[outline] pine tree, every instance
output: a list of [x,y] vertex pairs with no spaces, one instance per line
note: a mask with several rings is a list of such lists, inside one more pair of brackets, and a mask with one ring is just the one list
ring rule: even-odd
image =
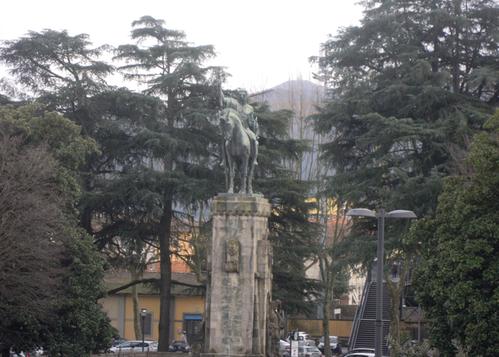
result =
[[167,351],[169,340],[171,268],[170,251],[173,237],[172,228],[175,217],[182,213],[182,207],[188,207],[213,196],[216,191],[215,180],[208,180],[213,177],[214,159],[216,151],[214,144],[218,142],[218,132],[216,127],[210,120],[216,102],[211,99],[215,93],[213,83],[208,80],[212,69],[202,67],[202,61],[214,55],[213,46],[194,46],[185,41],[185,33],[165,28],[164,21],[145,16],[132,23],[133,29],[131,35],[136,44],[124,45],[118,47],[115,59],[124,62],[120,69],[127,79],[137,79],[145,88],[143,93],[156,96],[164,101],[164,111],[154,124],[154,131],[143,132],[146,145],[149,145],[150,157],[153,161],[152,168],[146,172],[142,171],[139,186],[142,190],[149,191],[148,197],[155,199],[154,207],[158,213],[156,231],[159,241],[161,278],[160,286],[159,351]]

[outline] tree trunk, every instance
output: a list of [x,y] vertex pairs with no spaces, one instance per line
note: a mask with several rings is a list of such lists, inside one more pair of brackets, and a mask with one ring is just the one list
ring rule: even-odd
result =
[[[331,315],[331,301],[329,293],[330,292],[326,293],[325,300],[323,306],[323,318],[322,323],[323,327],[324,347],[324,355],[327,357],[331,357],[332,355],[329,336],[330,335],[329,326],[329,319]],[[329,290],[329,288],[325,289]]]
[[[454,22],[454,46],[451,71],[453,91],[455,94],[460,93],[460,42],[461,26],[457,19]],[[461,6],[461,0],[454,0],[454,16],[459,17],[462,15]]]
[[[80,224],[90,235],[94,234],[92,227],[92,208],[85,206],[80,211]],[[92,178],[87,176],[83,180],[83,190],[87,192],[91,192],[93,188],[93,183]],[[84,172],[92,172],[91,164],[87,164],[84,168]],[[94,173],[90,174],[93,175]]]
[[321,278],[323,282],[324,286],[323,314],[322,324],[323,328],[324,348],[324,354],[326,357],[330,357],[332,356],[329,337],[329,319],[331,315],[332,286],[331,281],[331,273],[327,258],[325,257],[320,257],[320,268]]
[[[388,290],[392,301],[391,310],[390,333],[392,340],[392,344],[395,344],[396,346],[400,346],[400,307],[401,291],[400,280],[399,283],[388,284]],[[390,279],[388,276],[386,282]],[[394,353],[394,357],[398,356]]]
[[[430,61],[433,73],[437,73],[439,70],[439,53],[440,47],[439,34],[441,30],[439,27],[437,30],[436,24],[433,29],[433,40],[432,38],[433,46],[433,51],[431,55]],[[437,8],[436,2],[434,0],[431,4],[431,10],[432,12],[436,12]],[[436,15],[431,15],[434,16]]]
[[160,222],[159,240],[160,252],[160,307],[159,330],[159,340],[158,351],[163,352],[167,352],[169,344],[170,332],[170,316],[171,294],[171,270],[170,249],[171,225],[173,212],[172,208],[173,202],[171,198],[166,200],[164,210]]
[[387,283],[388,292],[390,296],[392,304],[391,305],[391,318],[389,332],[390,336],[392,340],[391,343],[392,347],[391,349],[391,353],[393,357],[399,357],[401,349],[400,328],[400,309],[402,292],[405,286],[405,282],[407,274],[408,266],[408,261],[403,261],[399,267],[399,282],[393,282],[388,275],[384,277]]
[[90,208],[84,208],[80,215],[80,225],[85,229],[87,233],[91,234],[93,233],[92,226],[92,212]]
[[[159,234],[160,264],[160,308],[159,329],[158,352],[167,352],[168,350],[170,335],[170,318],[171,296],[171,261],[170,256],[171,234],[171,227],[173,216],[173,195],[171,187],[165,194],[165,199],[162,217],[160,221]],[[167,87],[167,103],[168,103],[166,115],[167,126],[170,131],[174,129],[177,110],[176,100],[172,88]],[[166,174],[174,172],[174,161],[171,153],[167,153],[164,161]],[[170,64],[168,61],[167,66],[167,73],[170,74]]]
[[[140,340],[142,337],[142,329],[140,317],[139,297],[138,294],[137,285],[132,285],[132,293],[133,315],[133,322],[135,337],[136,340]],[[130,271],[131,275],[132,281],[138,280],[141,276],[134,271]]]

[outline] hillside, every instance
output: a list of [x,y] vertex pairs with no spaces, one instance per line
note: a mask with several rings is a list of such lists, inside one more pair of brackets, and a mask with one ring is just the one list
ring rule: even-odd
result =
[[285,109],[292,110],[295,114],[289,128],[289,134],[291,138],[308,140],[311,148],[310,152],[305,153],[299,162],[289,162],[285,164],[295,172],[297,178],[305,180],[313,180],[319,174],[317,164],[317,149],[322,140],[313,130],[311,121],[307,117],[316,112],[316,106],[320,104],[324,97],[324,87],[307,80],[290,80],[267,90],[251,95],[252,100],[258,102],[267,102],[272,110],[278,110]]

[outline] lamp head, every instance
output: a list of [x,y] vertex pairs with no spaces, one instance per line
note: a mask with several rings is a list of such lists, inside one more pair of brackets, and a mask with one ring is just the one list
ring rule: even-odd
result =
[[348,216],[371,217],[376,217],[376,213],[374,211],[364,208],[354,208],[349,210],[348,210],[346,214]]
[[416,214],[412,211],[408,210],[395,210],[388,212],[386,215],[387,218],[398,218],[413,219],[417,218]]

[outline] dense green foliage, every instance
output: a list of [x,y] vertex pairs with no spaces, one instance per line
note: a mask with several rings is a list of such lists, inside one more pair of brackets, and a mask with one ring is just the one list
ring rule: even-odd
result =
[[58,356],[65,356],[86,357],[91,352],[97,353],[108,349],[116,332],[110,325],[109,319],[96,301],[104,295],[103,277],[104,267],[104,261],[97,253],[90,236],[81,231],[68,232],[71,237],[66,246],[65,255],[61,260],[62,269],[67,270],[58,293],[58,302],[55,310],[48,320],[48,325],[44,326],[43,345],[49,355]]
[[101,285],[104,262],[93,246],[89,237],[75,229],[75,199],[79,196],[78,171],[85,161],[87,156],[96,150],[95,141],[81,137],[79,127],[59,114],[44,111],[42,107],[33,105],[21,107],[6,105],[0,108],[2,187],[2,222],[0,242],[4,256],[2,260],[1,298],[3,322],[0,328],[2,349],[12,347],[19,350],[42,346],[53,355],[89,356],[90,352],[102,349],[109,345],[112,332],[109,321],[96,302],[104,293]]
[[417,268],[415,285],[418,297],[427,313],[431,326],[430,338],[445,356],[454,356],[456,352],[455,342],[472,356],[495,356],[499,348],[499,285],[497,277],[499,269],[499,170],[499,111],[485,125],[486,131],[475,136],[466,162],[470,172],[466,175],[446,178],[443,194],[439,197],[438,209],[435,218],[418,222],[412,233],[412,238],[420,244],[422,259]]
[[[57,187],[54,183],[56,171],[54,162],[42,148],[23,148],[22,141],[8,136],[9,129],[0,119],[0,169],[0,218],[0,268],[2,272],[0,279],[0,314],[2,318],[0,324],[0,352],[5,356],[11,346],[18,350],[32,347],[41,343],[41,331],[43,323],[51,314],[56,303],[55,291],[60,284],[61,278],[57,261],[63,253],[60,244],[66,239],[62,223],[63,215]],[[52,245],[50,238],[59,243]]]

